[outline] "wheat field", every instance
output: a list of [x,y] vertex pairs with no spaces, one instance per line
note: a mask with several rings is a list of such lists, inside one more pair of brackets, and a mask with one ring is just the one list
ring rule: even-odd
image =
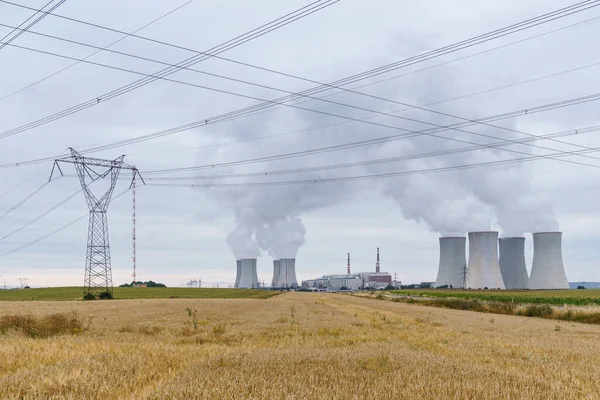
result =
[[80,302],[0,302],[0,316],[17,314],[41,318],[56,313],[72,313],[83,321],[85,329],[79,333],[40,338],[30,338],[16,331],[0,334],[0,399],[440,399],[600,399],[600,327],[547,320],[424,307],[337,294],[287,293],[268,299],[162,299]]

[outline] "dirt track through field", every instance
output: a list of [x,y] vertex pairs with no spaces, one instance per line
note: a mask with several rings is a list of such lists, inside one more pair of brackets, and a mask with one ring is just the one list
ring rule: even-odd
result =
[[[221,300],[190,299],[136,300],[97,302],[0,302],[0,316],[14,313],[37,316],[73,311],[90,327],[84,333],[33,340],[19,333],[0,335],[0,398],[145,399],[304,399],[308,398],[345,399],[381,398],[404,399],[458,398],[469,399],[600,399],[600,327],[530,318],[485,314],[433,308],[332,294],[288,293],[266,300],[225,299]],[[190,317],[185,309],[196,310],[196,317]]]

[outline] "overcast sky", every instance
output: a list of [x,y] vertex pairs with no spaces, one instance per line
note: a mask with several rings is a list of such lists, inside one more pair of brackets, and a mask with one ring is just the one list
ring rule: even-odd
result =
[[[532,259],[531,230],[553,230],[556,223],[563,232],[563,252],[568,281],[600,281],[598,262],[600,153],[562,158],[582,164],[544,159],[535,162],[389,178],[301,185],[222,187],[146,186],[137,191],[138,278],[182,287],[193,276],[209,283],[234,284],[236,260],[225,238],[251,211],[261,225],[271,219],[300,217],[306,229],[306,242],[296,254],[298,279],[345,271],[346,252],[352,252],[352,270],[374,270],[376,247],[381,248],[382,268],[405,282],[435,281],[437,271],[439,234],[494,228],[507,235],[526,234],[528,270]],[[344,92],[325,98],[333,102],[313,101],[293,104],[313,111],[285,107],[94,154],[109,159],[126,153],[126,161],[144,171],[230,162],[312,149],[403,133],[382,125],[418,130],[465,121],[422,110],[400,111],[404,102],[472,120],[593,94],[600,92],[599,70],[600,9],[593,9],[348,86],[391,102]],[[343,0],[323,10],[222,54],[227,58],[322,82],[330,82],[419,54],[572,4],[564,0],[496,1],[488,0],[405,2],[390,0]],[[256,100],[160,80],[62,119],[0,140],[0,165],[61,154],[69,147],[79,149],[160,131],[256,104]],[[0,133],[80,104],[139,79],[139,75],[82,63],[14,95],[9,95],[73,63],[68,60],[9,46],[0,49]],[[183,176],[196,177],[321,166],[451,150],[467,146],[523,138],[600,125],[596,101],[492,123],[500,127],[476,126],[438,134],[452,139],[421,137],[346,150],[240,166],[160,175],[148,173],[147,178]],[[137,34],[199,51],[207,50],[309,3],[305,1],[194,1]],[[17,285],[17,277],[28,277],[32,286],[82,285],[88,224],[85,218],[58,233],[0,259],[0,284]],[[489,149],[359,167],[281,175],[204,180],[197,183],[235,183],[289,181],[429,169],[582,149],[575,146],[600,147],[598,132],[560,137],[561,143],[549,141],[528,142],[545,148],[518,145],[504,146],[510,150]],[[67,0],[55,13],[131,33],[186,2],[177,0]],[[67,176],[53,182],[0,220],[0,237],[6,237],[69,196],[79,187],[73,166],[65,166]],[[131,280],[132,195],[128,193],[112,202],[109,213],[113,275],[115,285]],[[47,181],[52,163],[0,169],[0,217]],[[2,254],[34,241],[88,212],[81,193],[43,218],[0,241]],[[304,90],[316,84],[212,58],[196,65],[196,69],[292,92]],[[48,16],[29,30],[105,47],[123,36],[119,34]],[[182,70],[169,78],[261,99],[274,99],[286,93]],[[173,64],[192,56],[191,52],[129,37],[110,49]],[[12,44],[81,59],[96,50],[27,33]],[[90,61],[150,74],[163,69],[164,65],[104,52],[91,57]],[[33,12],[0,2],[0,23],[16,27]],[[270,283],[273,260],[266,250],[258,260],[259,280]],[[48,0],[18,0],[19,4],[41,8]],[[115,194],[127,190],[128,180],[121,180]],[[12,30],[0,26],[0,38]],[[366,118],[380,125],[353,121]]]

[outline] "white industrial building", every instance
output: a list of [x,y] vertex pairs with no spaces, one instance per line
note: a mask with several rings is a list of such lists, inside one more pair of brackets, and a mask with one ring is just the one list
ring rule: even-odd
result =
[[392,277],[389,273],[383,272],[365,272],[363,273],[337,274],[331,275],[325,275],[320,278],[307,280],[302,281],[302,287],[309,289],[335,291],[344,289],[351,290],[373,289],[378,290],[383,289],[392,284]]

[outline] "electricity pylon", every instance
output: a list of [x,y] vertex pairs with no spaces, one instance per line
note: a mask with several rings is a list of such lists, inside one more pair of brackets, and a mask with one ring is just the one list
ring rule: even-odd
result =
[[[139,172],[135,166],[124,163],[124,155],[112,160],[85,157],[70,147],[71,156],[55,160],[50,177],[50,181],[56,169],[64,176],[59,163],[70,163],[74,165],[86,199],[90,213],[89,220],[87,248],[85,268],[84,289],[84,298],[93,297],[104,292],[108,293],[112,297],[113,287],[111,266],[107,212],[120,172],[124,169],[133,171],[134,179],[136,175],[139,176]],[[91,184],[108,176],[110,180],[109,188],[100,196],[95,195],[90,188]],[[141,181],[145,184],[144,179],[140,176]]]

